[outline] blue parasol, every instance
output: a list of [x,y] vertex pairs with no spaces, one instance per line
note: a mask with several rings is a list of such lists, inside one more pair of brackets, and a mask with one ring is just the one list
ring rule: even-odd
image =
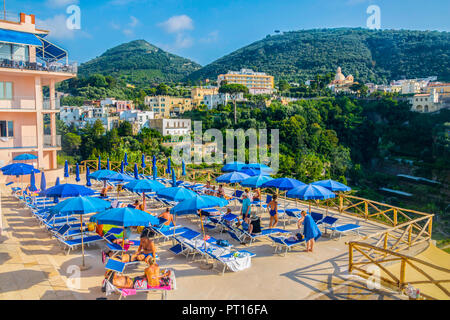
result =
[[64,166],[64,177],[67,178],[69,177],[69,171],[68,162],[66,159]]
[[162,189],[157,192],[158,197],[160,197],[173,201],[179,202],[190,199],[196,196],[197,196],[197,194],[191,190],[185,188],[179,187],[172,187],[170,188],[166,188]]
[[40,187],[41,191],[45,191],[46,189],[46,181],[45,174],[43,171],[41,174],[41,178]]
[[240,182],[240,184],[244,187],[258,188],[262,186],[263,184],[272,180],[274,179],[269,176],[263,175],[260,175],[256,176],[250,177]]
[[22,154],[13,158],[13,161],[19,161],[34,160],[38,159],[38,157],[32,154]]
[[134,175],[135,179],[139,180],[137,179],[139,179],[138,168],[136,163],[134,166]]
[[221,171],[224,172],[231,172],[238,171],[242,170],[245,165],[245,163],[241,162],[230,162],[232,163],[228,163],[223,167],[222,167]]
[[80,164],[76,163],[76,179],[75,177],[76,182],[80,182],[81,181],[80,176],[80,172],[79,165]]
[[143,211],[131,208],[117,208],[115,209],[111,209],[97,214],[91,217],[89,221],[99,224],[105,224],[117,226],[127,227],[131,227],[142,226],[146,227],[159,224],[159,219],[156,217]]
[[243,173],[238,172],[234,171],[236,172],[231,172],[220,176],[217,178],[216,179],[217,182],[222,183],[239,183],[244,180],[250,178],[250,176]]
[[342,192],[351,191],[351,188],[339,182],[329,179],[330,180],[325,180],[314,182],[313,181],[312,185],[317,185],[325,188],[333,192]]
[[92,186],[92,184],[90,178],[90,169],[88,166],[86,169],[86,186],[88,187]]

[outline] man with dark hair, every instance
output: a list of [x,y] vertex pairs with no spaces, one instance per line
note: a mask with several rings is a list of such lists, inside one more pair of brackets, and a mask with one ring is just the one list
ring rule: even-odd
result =
[[131,256],[131,261],[137,261],[135,260],[143,261],[147,262],[148,264],[151,259],[156,258],[156,247],[153,240],[151,239],[155,237],[155,233],[151,230],[147,228],[142,233],[140,239],[141,240],[140,245],[136,253]]

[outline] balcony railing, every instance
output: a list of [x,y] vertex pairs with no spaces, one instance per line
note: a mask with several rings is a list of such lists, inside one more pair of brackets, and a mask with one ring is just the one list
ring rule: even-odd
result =
[[58,98],[50,99],[52,98],[44,98],[43,103],[43,109],[46,110],[59,110],[61,105],[60,103],[60,99]]
[[10,99],[0,100],[0,110],[4,109],[25,110],[35,110],[36,108],[36,100],[35,96],[15,96]]
[[37,148],[37,137],[35,136],[23,136],[18,138],[12,137],[0,137],[0,149],[16,149],[33,148]]
[[61,136],[59,135],[54,136],[48,135],[44,135],[44,148],[57,148],[61,147]]
[[77,63],[68,64],[56,63],[52,63],[48,64],[44,63],[23,61],[24,60],[16,61],[8,59],[0,59],[0,68],[7,68],[23,70],[39,71],[52,72],[65,73],[76,74],[78,69]]
[[[0,110],[6,110],[4,109],[13,110],[36,110],[36,100],[35,96],[15,96],[11,99],[5,100],[0,100]],[[42,105],[43,110],[60,110],[60,98],[44,98],[43,101],[43,107]]]

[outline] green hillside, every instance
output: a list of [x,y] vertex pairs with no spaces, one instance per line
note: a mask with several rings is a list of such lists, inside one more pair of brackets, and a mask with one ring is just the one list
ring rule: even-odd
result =
[[288,32],[278,35],[268,36],[219,59],[189,75],[188,80],[216,79],[217,75],[232,70],[238,70],[242,68],[250,68],[260,72],[266,72],[273,75],[278,79],[285,79],[295,81],[301,81],[312,79],[317,75],[335,71],[340,65],[345,75],[353,74],[356,80],[367,82],[384,82],[405,77],[411,78],[437,75],[440,80],[450,80],[450,33],[433,31],[383,30],[379,31],[357,28],[338,28],[336,29],[320,29]]
[[150,83],[169,82],[179,81],[194,71],[200,68],[200,65],[190,60],[169,53],[157,47],[150,44],[144,40],[138,40],[123,44],[108,50],[99,57],[92,60],[81,65],[79,69],[79,77],[86,77],[95,74],[110,75],[116,78],[138,86],[147,85]]

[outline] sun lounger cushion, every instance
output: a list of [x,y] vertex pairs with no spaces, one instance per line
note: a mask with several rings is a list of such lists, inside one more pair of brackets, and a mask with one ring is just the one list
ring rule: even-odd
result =
[[327,229],[338,232],[342,233],[350,231],[353,231],[358,229],[362,227],[361,226],[354,224],[345,224],[347,225],[343,225],[336,227],[328,227]]

